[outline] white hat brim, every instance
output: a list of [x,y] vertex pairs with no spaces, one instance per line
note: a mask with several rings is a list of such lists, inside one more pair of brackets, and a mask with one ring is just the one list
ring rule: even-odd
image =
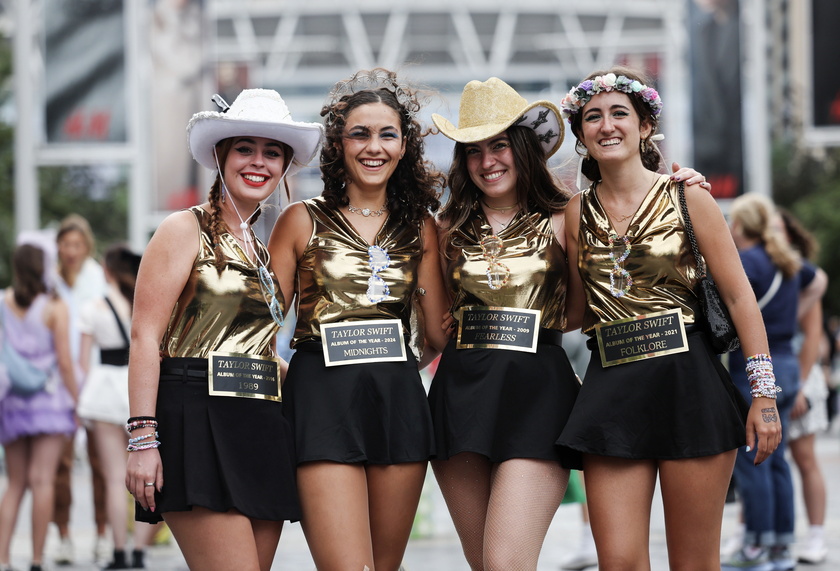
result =
[[208,111],[194,115],[188,126],[188,136],[190,149],[196,161],[207,168],[215,170],[217,168],[214,153],[214,147],[221,140],[232,137],[261,137],[283,142],[292,148],[294,155],[293,160],[287,171],[286,176],[292,176],[311,161],[318,150],[323,136],[323,127],[317,123],[289,122],[263,122],[227,117],[222,113]]

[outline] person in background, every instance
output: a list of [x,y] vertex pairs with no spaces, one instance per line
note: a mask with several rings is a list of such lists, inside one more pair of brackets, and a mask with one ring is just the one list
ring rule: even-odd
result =
[[169,215],[155,232],[143,256],[136,283],[129,366],[130,433],[126,485],[139,504],[134,519],[151,523],[165,519],[191,569],[236,569],[240,571],[270,570],[285,520],[298,520],[301,516],[295,481],[293,438],[282,412],[287,396],[281,386],[286,363],[275,357],[275,337],[284,320],[285,299],[271,270],[270,254],[251,228],[262,204],[286,177],[296,173],[312,159],[321,141],[321,125],[294,121],[284,100],[275,90],[246,89],[229,106],[218,97],[222,112],[201,111],[193,116],[187,127],[190,150],[198,163],[217,172],[206,203]]
[[[81,367],[79,317],[81,309],[86,303],[104,295],[107,287],[102,269],[93,257],[95,253],[94,235],[87,220],[78,214],[70,214],[61,221],[56,237],[58,266],[57,292],[67,306],[70,317],[70,344],[73,361],[80,387],[85,383]],[[60,541],[54,558],[57,565],[72,565],[76,557],[70,531],[70,519],[72,500],[72,472],[75,455],[74,438],[65,445],[56,479],[55,506],[53,520],[57,525]],[[97,564],[106,563],[110,554],[110,549],[106,534],[107,516],[105,505],[105,483],[97,450],[92,434],[85,429],[86,449],[91,470],[94,513],[96,532],[93,557]]]
[[[816,451],[816,436],[829,427],[827,401],[829,393],[824,365],[828,362],[830,339],[825,333],[822,306],[822,294],[818,297],[800,294],[798,316],[800,333],[797,340],[800,375],[800,387],[793,406],[788,433],[788,444],[793,459],[799,471],[802,485],[802,493],[807,514],[809,528],[804,544],[796,549],[799,562],[814,564],[822,563],[828,555],[824,528],[827,505],[826,484]],[[817,241],[787,209],[778,208],[784,233],[789,242],[807,263],[815,258],[818,250]],[[814,281],[818,291],[824,293],[827,286],[827,277],[824,271],[818,268]]]
[[[130,561],[125,552],[128,525],[125,483],[126,471],[126,446],[125,419],[129,417],[128,384],[129,331],[137,272],[141,257],[122,245],[114,245],[105,252],[103,259],[108,292],[103,298],[89,302],[82,308],[80,326],[82,334],[81,365],[87,379],[80,396],[77,415],[91,426],[91,433],[98,451],[105,480],[107,513],[112,533],[114,549],[113,558],[104,569],[145,568],[144,551],[156,529],[149,524],[137,522],[135,526],[134,545]],[[90,363],[91,349],[95,346],[101,356],[94,365]]]
[[[782,434],[775,406],[776,388],[760,313],[720,209],[704,187],[686,186],[684,196],[699,250],[731,314],[746,355],[751,355],[753,390],[751,407],[738,393],[700,326],[704,318],[696,293],[697,265],[687,238],[681,204],[682,184],[658,173],[661,156],[651,138],[656,134],[663,101],[639,71],[617,67],[591,74],[564,97],[560,105],[576,137],[578,152],[583,155],[582,172],[593,184],[570,200],[565,215],[568,260],[578,271],[569,271],[568,319],[571,324],[582,323],[592,354],[576,404],[557,442],[567,468],[582,453],[590,518],[600,569],[649,568],[649,519],[657,479],[662,492],[670,568],[715,569],[719,564],[720,534],[724,503],[737,448],[745,444],[758,450],[756,462],[763,462],[777,447]],[[654,328],[665,325],[652,348],[646,336],[620,337],[626,327],[643,326],[641,319]]]
[[[813,266],[803,265],[801,257],[793,250],[778,226],[775,207],[767,196],[751,193],[735,198],[730,209],[730,229],[751,287],[761,309],[762,320],[766,329],[775,376],[781,389],[776,400],[779,421],[786,430],[799,388],[800,371],[792,340],[797,330],[800,293],[817,275]],[[722,569],[766,569],[769,562],[775,571],[788,571],[797,565],[791,549],[794,539],[794,495],[792,478],[785,454],[786,442],[783,438],[777,450],[766,463],[757,463],[754,451],[739,450],[735,467],[735,482],[741,498],[745,531],[742,548],[722,564]],[[743,347],[729,354],[729,367],[735,384],[744,396],[751,394],[750,380],[744,370],[749,352]]]
[[[22,396],[11,390],[0,399],[0,442],[3,446],[8,484],[0,503],[0,571],[13,571],[10,562],[10,546],[22,499],[28,488],[32,494],[32,563],[29,571],[42,571],[44,550],[48,526],[53,510],[55,477],[61,455],[66,442],[76,429],[74,410],[78,394],[74,367],[70,351],[69,314],[66,304],[47,290],[45,283],[45,257],[42,249],[23,243],[15,249],[13,256],[13,285],[3,292],[0,302],[0,315],[2,343],[8,344],[36,368],[50,373],[46,386],[32,395]],[[4,389],[9,390],[9,381],[6,377]],[[4,370],[0,370],[0,378],[9,373]]]
[[[276,224],[269,243],[273,266],[289,304],[294,294],[297,321],[292,345],[296,350],[289,364],[284,412],[295,430],[298,484],[303,512],[302,528],[319,571],[356,570],[396,571],[401,565],[434,444],[431,417],[418,369],[444,348],[447,338],[440,324],[446,306],[439,266],[437,233],[431,213],[437,208],[442,176],[424,160],[423,132],[416,116],[420,109],[417,91],[386,69],[362,71],[336,85],[322,111],[327,135],[321,154],[322,196],[287,206]],[[355,345],[374,360],[360,363],[342,359]],[[374,320],[393,334],[388,337],[369,337],[367,323]],[[353,342],[347,352],[330,340]],[[389,337],[386,357],[377,359]]]

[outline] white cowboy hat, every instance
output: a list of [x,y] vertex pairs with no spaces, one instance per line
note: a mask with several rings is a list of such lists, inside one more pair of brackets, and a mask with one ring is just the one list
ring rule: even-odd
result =
[[300,122],[293,121],[286,103],[276,91],[265,89],[246,89],[240,93],[229,108],[222,112],[204,111],[194,114],[187,126],[187,130],[190,149],[195,160],[205,167],[216,170],[217,166],[214,154],[214,147],[221,140],[236,136],[249,136],[269,138],[285,143],[293,149],[294,155],[286,174],[291,176],[311,161],[318,149],[323,135],[323,127],[320,123]]
[[509,127],[517,125],[531,128],[536,132],[547,159],[558,150],[564,138],[565,128],[558,108],[551,102],[544,100],[529,103],[510,86],[498,78],[492,77],[485,82],[471,81],[465,86],[460,100],[459,123],[457,127],[439,114],[432,114],[432,120],[441,132],[449,138],[462,143],[473,143],[482,141],[506,131]]

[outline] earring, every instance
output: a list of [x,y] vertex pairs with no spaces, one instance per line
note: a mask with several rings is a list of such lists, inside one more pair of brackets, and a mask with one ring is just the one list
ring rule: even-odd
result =
[[647,150],[646,139],[641,139],[640,144],[640,148],[641,154],[645,154]]
[[575,144],[575,152],[580,156],[584,158],[588,157],[588,150],[584,144],[578,139]]
[[221,194],[221,202],[224,204],[226,201],[226,192],[224,187],[222,187]]

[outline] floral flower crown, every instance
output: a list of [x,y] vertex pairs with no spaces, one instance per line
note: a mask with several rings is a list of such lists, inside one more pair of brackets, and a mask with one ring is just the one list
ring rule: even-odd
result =
[[650,108],[654,117],[658,117],[663,105],[658,93],[655,89],[622,75],[617,77],[613,72],[608,74],[585,80],[569,91],[560,104],[561,110],[571,125],[574,116],[595,94],[612,91],[619,91],[630,95],[638,94],[641,98]]

